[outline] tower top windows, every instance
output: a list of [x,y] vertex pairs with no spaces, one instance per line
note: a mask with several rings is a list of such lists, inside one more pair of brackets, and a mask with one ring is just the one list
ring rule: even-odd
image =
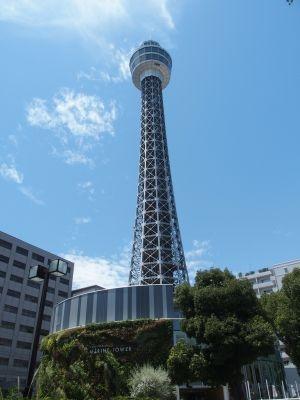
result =
[[141,90],[141,83],[143,79],[147,76],[156,76],[162,81],[162,90],[168,85],[170,78],[172,66],[172,61],[170,56],[167,51],[162,48],[157,42],[151,40],[143,42],[141,46],[134,52],[130,60],[130,68],[132,76],[133,82],[137,88]]

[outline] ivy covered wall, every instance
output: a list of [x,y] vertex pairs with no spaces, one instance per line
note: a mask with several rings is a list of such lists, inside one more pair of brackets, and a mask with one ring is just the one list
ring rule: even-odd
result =
[[106,399],[116,395],[127,394],[127,379],[134,368],[147,363],[156,366],[165,366],[172,343],[173,335],[172,322],[168,320],[137,320],[135,321],[116,322],[101,324],[94,324],[83,327],[65,330],[51,335],[45,338],[42,343],[43,356],[39,370],[38,385],[39,396],[51,399],[86,400]]

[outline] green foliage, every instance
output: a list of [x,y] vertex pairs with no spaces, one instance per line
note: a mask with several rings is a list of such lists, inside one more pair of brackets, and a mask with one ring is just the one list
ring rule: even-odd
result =
[[9,389],[9,390],[6,396],[4,397],[2,393],[1,388],[0,389],[0,400],[23,400],[23,396],[22,395],[18,390],[17,388],[13,388]]
[[[165,365],[172,343],[172,323],[168,321],[139,320],[92,325],[62,331],[45,338],[42,343],[43,358],[40,367],[38,382],[38,392],[41,398],[48,395],[49,400],[56,399],[65,400],[69,399],[84,400],[110,399],[116,396],[128,394],[127,380],[133,369],[150,361],[156,366]],[[94,346],[105,346],[105,351],[95,354],[92,350]],[[114,348],[128,347],[133,351],[114,352]]]
[[284,277],[282,289],[278,292],[263,296],[261,299],[261,303],[264,310],[277,335],[286,346],[286,350],[293,362],[300,371],[300,269],[296,269],[292,272]]
[[[114,397],[113,400],[132,400],[132,397],[128,396],[116,396],[118,397]],[[140,397],[137,399],[135,400],[159,400],[157,399],[145,397]]]
[[171,349],[167,364],[169,375],[173,383],[182,384],[188,383],[196,380],[196,377],[194,373],[194,366],[195,366],[193,361],[195,356],[196,356],[194,347],[187,344],[181,340]]
[[149,365],[145,365],[140,368],[135,370],[129,380],[129,385],[131,397],[135,399],[147,398],[151,399],[166,400],[175,400],[175,395],[174,388],[171,383],[170,379],[167,372],[163,368],[159,367],[155,368]]
[[[182,324],[183,329],[189,337],[195,337],[198,345],[193,350],[188,346],[178,343],[171,352],[168,362],[169,373],[175,383],[184,383],[179,370],[184,370],[184,380],[189,381],[197,379],[213,386],[229,383],[233,386],[242,381],[241,367],[254,361],[260,356],[265,356],[274,352],[274,343],[275,339],[271,325],[266,321],[262,309],[250,283],[245,280],[238,280],[227,270],[223,271],[215,268],[210,270],[197,272],[194,288],[184,284],[176,289],[175,299],[178,306],[183,312],[185,319]],[[190,357],[191,363],[187,363]]]

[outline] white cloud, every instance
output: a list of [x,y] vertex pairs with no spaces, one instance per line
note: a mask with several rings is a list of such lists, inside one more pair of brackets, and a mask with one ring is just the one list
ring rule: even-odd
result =
[[122,26],[133,29],[138,29],[137,24],[145,23],[153,27],[161,24],[169,29],[174,29],[175,24],[170,10],[176,6],[177,1],[173,0],[87,0],[66,0],[62,1],[58,0],[2,0],[0,6],[0,20],[12,22],[27,26],[39,27],[46,27],[51,29],[63,28],[77,32],[81,35],[86,37],[99,39],[105,33],[113,31],[118,29]]
[[0,20],[10,21],[24,25],[38,26],[46,26],[55,28],[59,27],[63,27],[80,31],[89,28],[96,28],[98,23],[103,28],[104,24],[108,24],[126,17],[126,11],[122,0],[87,0],[83,2],[80,0],[66,0],[62,2],[58,0],[43,0],[43,2],[36,0],[2,0],[0,7]]
[[84,79],[95,82],[118,83],[125,81],[129,79],[131,75],[129,66],[129,62],[133,49],[126,51],[122,49],[116,49],[114,45],[110,45],[108,51],[111,65],[110,66],[109,71],[99,70],[92,66],[88,72],[80,71],[77,76],[78,80]]
[[196,259],[200,258],[209,251],[210,247],[210,243],[208,240],[202,241],[197,240],[193,240],[193,249],[187,252],[186,253],[186,258],[189,259]]
[[83,152],[81,153],[78,151],[68,150],[66,150],[60,153],[56,153],[59,155],[64,159],[65,163],[70,165],[79,164],[88,165],[92,167],[94,164],[93,160],[85,155]]
[[98,141],[102,133],[114,133],[113,123],[116,118],[116,108],[113,102],[107,108],[102,100],[96,96],[89,95],[82,93],[76,93],[69,89],[65,88],[60,90],[52,99],[52,104],[49,108],[45,100],[38,98],[33,99],[27,109],[27,120],[31,125],[41,127],[47,129],[61,129],[65,132],[79,138],[91,137]]
[[90,217],[78,217],[74,218],[74,220],[75,224],[79,225],[83,224],[87,224],[91,222],[91,221]]
[[37,197],[30,188],[27,187],[23,185],[24,177],[23,173],[18,170],[17,169],[14,163],[14,159],[11,155],[7,156],[12,160],[10,164],[8,164],[4,162],[0,164],[0,176],[5,179],[12,182],[17,185],[18,185],[19,191],[26,197],[33,202],[38,205],[44,205],[44,202]]
[[1,164],[0,165],[0,175],[5,179],[13,182],[17,184],[21,184],[23,181],[24,177],[22,173],[17,170],[14,164],[12,164],[8,165],[7,163],[3,163]]
[[[93,80],[105,80],[111,82],[119,82],[129,78],[128,59],[128,52],[131,47],[137,45],[139,40],[151,38],[155,32],[156,38],[163,38],[163,41],[169,42],[168,34],[174,30],[175,26],[174,18],[172,14],[176,13],[179,6],[178,0],[64,0],[0,0],[0,20],[24,26],[28,29],[39,30],[43,32],[60,38],[64,31],[80,37],[86,45],[96,46],[99,53],[107,66],[107,70],[94,74],[92,70],[88,73],[84,72],[79,73],[79,77],[84,77]],[[127,51],[122,50],[123,45],[127,46]]]
[[59,145],[52,148],[52,154],[62,157],[66,163],[70,165],[77,164],[93,165],[93,160],[87,155],[105,134],[114,134],[114,125],[117,115],[116,106],[113,101],[107,106],[99,97],[82,93],[76,93],[68,88],[64,88],[54,95],[49,105],[46,100],[38,98],[33,99],[27,108],[27,120],[30,125],[49,130],[59,139]]
[[91,257],[79,252],[73,251],[63,255],[64,258],[75,263],[73,283],[74,288],[79,288],[96,284],[106,288],[112,288],[128,285],[129,269],[128,249],[124,248],[120,255],[116,257],[107,258],[101,257]]
[[22,194],[34,203],[38,205],[43,205],[45,204],[44,201],[43,201],[36,196],[37,195],[33,193],[32,189],[29,188],[25,186],[20,186],[20,188],[19,189]]
[[185,253],[187,266],[190,279],[191,283],[193,283],[197,270],[204,269],[212,267],[213,263],[210,259],[211,253],[210,254],[211,247],[211,243],[207,240],[201,241],[197,240],[193,240],[193,248]]
[[94,184],[90,181],[86,181],[77,184],[77,187],[81,192],[89,194],[88,195],[88,199],[92,201],[93,199],[94,201],[94,197],[95,191]]
[[[61,256],[75,263],[74,276],[73,284],[75,288],[79,288],[96,284],[106,288],[113,288],[127,285],[130,271],[131,247],[129,245],[124,247],[121,252],[110,257],[103,257],[99,256],[93,257],[86,255],[82,252],[73,250]],[[204,241],[194,240],[192,249],[186,253],[186,257],[188,272],[192,285],[197,271],[203,269],[211,268],[214,264],[210,260],[211,255],[210,252],[211,247],[210,242],[206,240]]]

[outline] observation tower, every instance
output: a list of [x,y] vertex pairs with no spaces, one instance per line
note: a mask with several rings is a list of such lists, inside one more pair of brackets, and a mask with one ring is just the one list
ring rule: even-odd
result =
[[142,103],[141,112],[141,132],[140,155],[137,206],[129,283],[131,285],[143,285],[168,284],[177,285],[188,281],[188,276],[180,233],[175,203],[168,152],[165,124],[162,91],[169,83],[172,66],[171,56],[156,42],[151,40],[144,42],[133,54],[130,60],[130,68],[134,85],[140,90]]

